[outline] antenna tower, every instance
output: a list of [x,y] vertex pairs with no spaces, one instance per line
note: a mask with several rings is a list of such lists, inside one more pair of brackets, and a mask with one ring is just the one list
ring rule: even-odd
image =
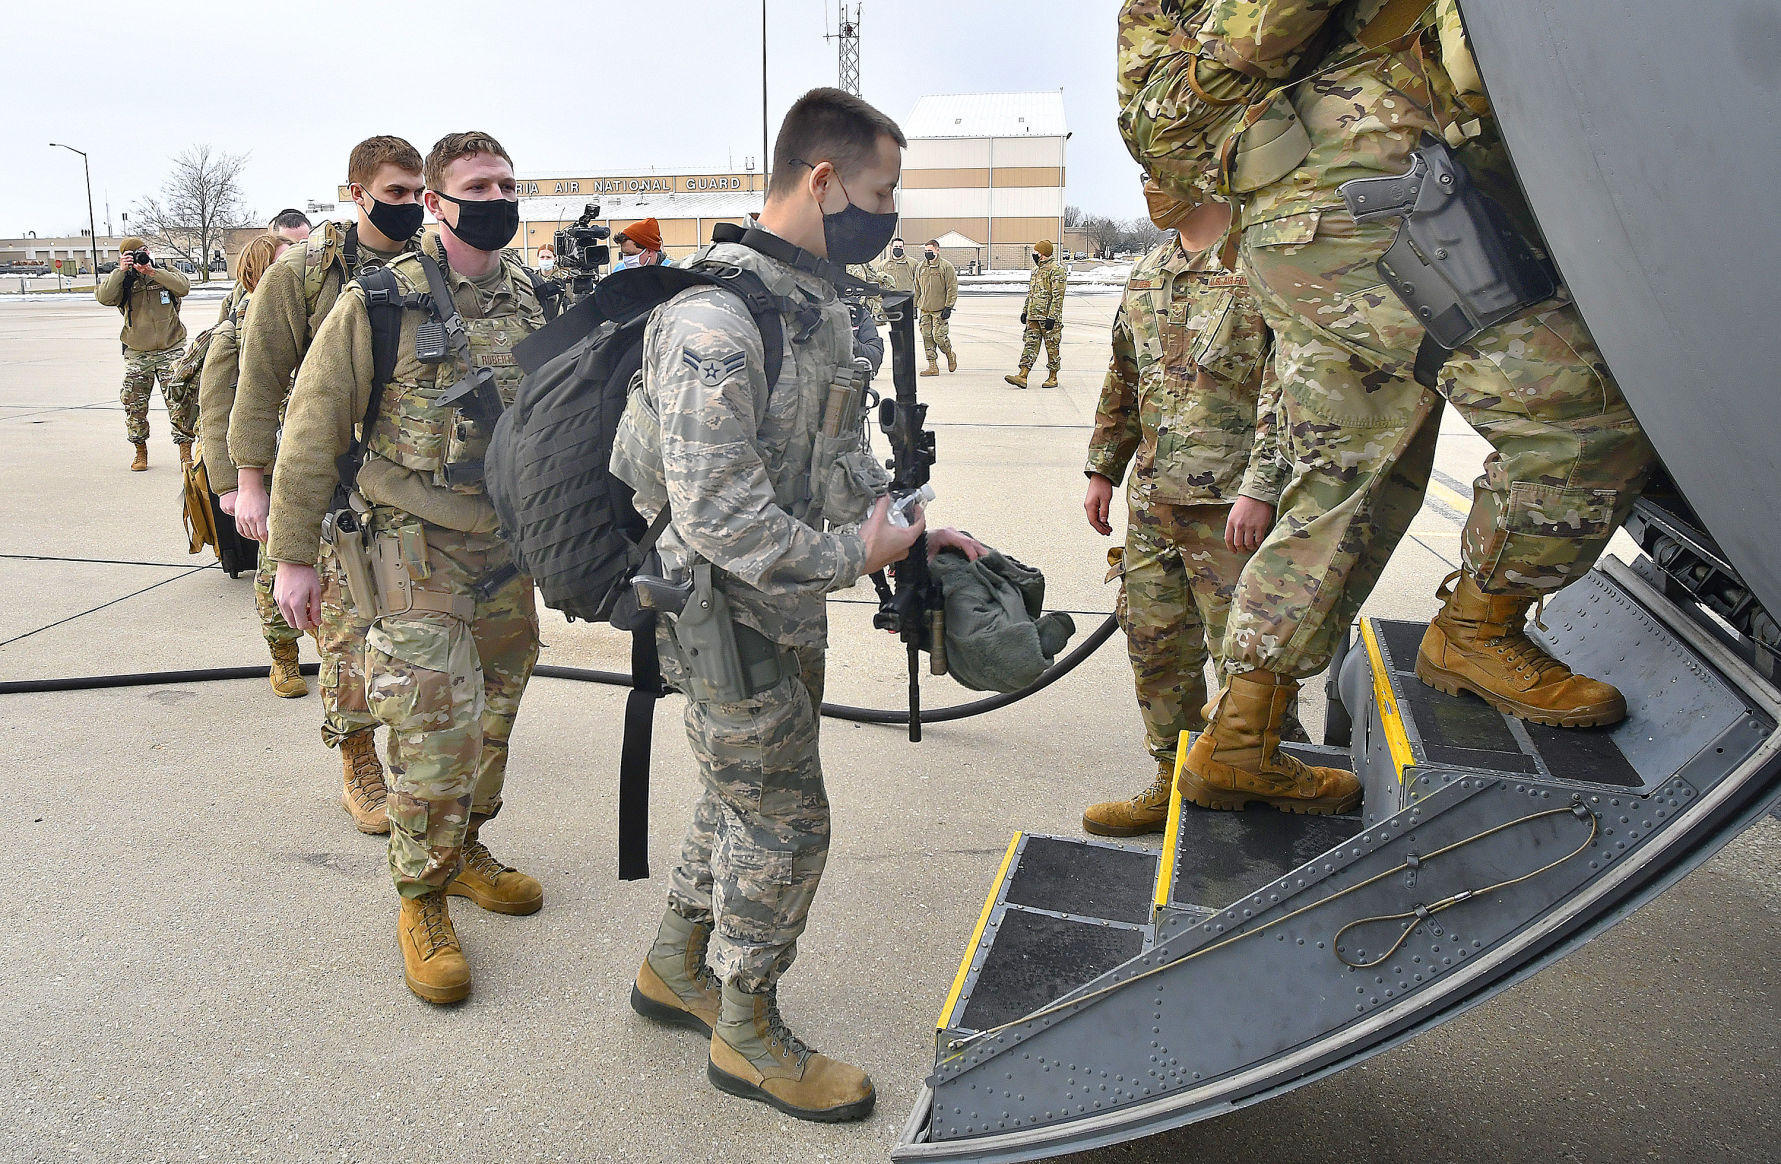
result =
[[860,42],[861,4],[857,1],[850,7],[846,0],[838,0],[839,17],[836,34],[825,34],[838,42],[838,87],[858,97],[861,93],[860,64]]

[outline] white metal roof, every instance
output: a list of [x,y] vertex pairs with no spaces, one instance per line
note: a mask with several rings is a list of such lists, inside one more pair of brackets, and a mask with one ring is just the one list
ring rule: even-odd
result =
[[980,248],[985,244],[953,229],[937,238],[937,242],[941,248],[946,249]]
[[1068,132],[1062,91],[1043,92],[956,94],[931,95],[920,98],[902,128],[909,138],[974,137],[1066,137]]

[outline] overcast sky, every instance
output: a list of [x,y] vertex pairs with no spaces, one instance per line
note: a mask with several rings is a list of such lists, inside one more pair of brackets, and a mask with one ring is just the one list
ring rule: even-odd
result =
[[[80,158],[44,143],[65,142],[91,154],[94,201],[102,233],[108,196],[113,218],[159,186],[172,155],[197,142],[250,156],[244,175],[249,207],[263,216],[310,199],[331,200],[352,143],[375,133],[399,133],[424,152],[444,132],[484,128],[507,145],[522,176],[738,169],[761,149],[759,0],[670,0],[554,4],[528,0],[433,0],[428,4],[96,2],[9,5],[0,127],[26,170],[0,186],[0,236],[71,233],[86,223]],[[1087,210],[1129,218],[1144,213],[1137,168],[1119,142],[1114,120],[1114,0],[862,0],[862,95],[902,121],[921,95],[1063,89],[1072,136],[1067,147],[1067,199]],[[835,0],[768,0],[769,117],[773,130],[789,102],[808,87],[836,82]]]

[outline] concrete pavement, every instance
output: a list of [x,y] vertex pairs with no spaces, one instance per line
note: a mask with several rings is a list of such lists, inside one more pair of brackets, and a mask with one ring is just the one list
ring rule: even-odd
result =
[[[319,699],[276,700],[262,680],[0,697],[0,738],[12,760],[10,891],[0,896],[0,1160],[361,1160],[448,1156],[469,1160],[884,1160],[931,1060],[932,1023],[1011,831],[1075,833],[1082,804],[1132,790],[1148,776],[1128,670],[1117,639],[1041,696],[985,717],[929,727],[919,746],[894,729],[827,721],[823,748],[835,813],[833,853],[800,958],[781,991],[788,1018],[817,1046],[865,1065],[879,1084],[879,1112],[858,1127],[810,1126],[715,1092],[704,1082],[702,1043],[632,1016],[624,999],[663,902],[662,882],[697,787],[673,698],[657,711],[649,883],[614,881],[615,782],[622,690],[541,679],[529,690],[515,735],[506,811],[486,835],[497,854],[545,881],[547,907],[533,918],[501,918],[455,902],[476,990],[462,1007],[431,1009],[402,987],[382,840],[357,834],[338,804],[339,765],[318,741]],[[1226,1118],[1078,1158],[1099,1161],[1767,1160],[1776,1159],[1781,825],[1766,819],[1693,876],[1577,955],[1442,1028],[1358,1068]],[[184,553],[176,462],[157,395],[149,473],[127,473],[114,312],[87,301],[0,302],[0,679],[264,664],[248,583]],[[961,526],[1047,571],[1051,606],[1075,611],[1083,634],[1111,607],[1101,540],[1082,521],[1080,465],[1105,362],[1111,295],[1068,300],[1062,388],[1019,392],[1000,382],[1019,352],[1016,296],[964,298],[951,323],[962,371],[918,382],[940,439],[933,520]],[[1435,586],[1457,557],[1459,521],[1484,444],[1449,412],[1439,463],[1442,476],[1368,610],[1425,619]],[[871,628],[867,586],[836,600],[829,698],[883,708],[903,700],[902,654]],[[546,615],[544,663],[625,669],[622,635]],[[974,697],[947,680],[927,681],[930,707]],[[214,302],[187,303],[193,333],[214,319]],[[1307,722],[1321,723],[1321,695],[1308,688]]]

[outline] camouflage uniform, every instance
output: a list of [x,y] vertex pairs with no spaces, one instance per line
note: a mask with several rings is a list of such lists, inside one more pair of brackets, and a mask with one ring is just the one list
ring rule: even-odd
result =
[[1230,508],[1239,493],[1273,505],[1284,480],[1273,416],[1280,392],[1270,373],[1270,335],[1241,274],[1225,270],[1216,248],[1191,255],[1171,236],[1135,264],[1113,324],[1113,355],[1098,407],[1085,470],[1119,483],[1129,464],[1127,541],[1114,570],[1122,581],[1117,608],[1127,640],[1149,751],[1160,761],[1173,761],[1181,732],[1202,729],[1209,644],[1217,656],[1232,595],[1250,553],[1228,549],[1223,538]]
[[[865,442],[861,412],[847,418],[838,436],[822,435],[823,410],[831,385],[849,369],[853,346],[846,308],[826,281],[738,245],[716,245],[709,256],[756,272],[775,295],[809,303],[820,316],[806,339],[793,343],[806,325],[786,318],[783,370],[769,395],[759,330],[739,299],[716,289],[688,290],[657,311],[645,336],[644,376],[635,385],[615,442],[612,471],[635,488],[638,511],[650,517],[671,501],[672,519],[659,544],[667,567],[681,571],[707,560],[737,622],[777,645],[785,675],[778,684],[736,703],[689,697],[685,727],[705,785],[671,880],[670,904],[683,917],[713,925],[708,963],[723,980],[755,993],[771,985],[791,962],[828,855],[829,810],[817,744],[828,592],[852,586],[865,566],[865,541],[847,526],[862,520],[887,481]],[[668,675],[688,690],[671,636],[661,634]]]
[[[126,369],[119,397],[126,413],[126,438],[133,443],[145,443],[150,435],[147,417],[150,396],[156,381],[160,381],[175,445],[189,445],[195,440],[198,421],[198,384],[176,379],[174,372],[183,354],[186,330],[180,316],[180,304],[191,286],[183,273],[158,265],[143,275],[121,267],[108,274],[95,290],[95,298],[104,305],[119,308],[126,318],[121,333]],[[130,284],[126,303],[125,283]]]
[[[1242,197],[1243,262],[1275,339],[1293,481],[1282,496],[1279,521],[1246,572],[1234,603],[1225,648],[1230,670],[1261,668],[1296,678],[1320,671],[1418,508],[1432,454],[1439,403],[1410,377],[1423,328],[1381,281],[1374,264],[1394,236],[1393,225],[1355,225],[1336,188],[1347,179],[1404,173],[1421,132],[1469,140],[1458,151],[1477,183],[1526,226],[1529,220],[1492,121],[1473,122],[1477,104],[1454,93],[1433,28],[1392,43],[1393,51],[1369,55],[1357,35],[1379,4],[1337,5],[1328,0],[1264,6],[1232,0],[1211,0],[1200,36],[1211,56],[1243,74],[1281,80],[1299,71],[1295,55],[1329,19],[1338,22],[1320,61],[1367,58],[1289,88],[1257,116],[1269,121],[1295,110],[1311,146],[1294,170]],[[1562,297],[1486,332],[1457,352],[1441,371],[1439,390],[1494,447],[1478,480],[1462,543],[1463,568],[1488,593],[1530,596],[1550,594],[1587,571],[1645,483],[1654,454],[1572,304]],[[1456,20],[1451,0],[1439,0],[1437,22]]]
[[[267,269],[255,291],[256,310],[240,329],[241,373],[229,426],[229,441],[235,463],[272,471],[279,448],[278,437],[294,376],[347,279],[384,264],[391,258],[360,245],[352,271],[345,271],[347,226],[327,221],[302,243],[291,247]],[[322,691],[324,743],[335,748],[345,736],[374,728],[377,721],[367,705],[362,657],[369,619],[361,616],[344,597],[343,575],[331,548],[324,546],[317,566],[322,585],[320,621],[314,635],[321,659],[318,680]]]
[[[389,729],[390,868],[398,890],[409,898],[443,888],[457,872],[471,819],[491,817],[499,810],[513,719],[539,650],[538,623],[530,578],[506,572],[512,561],[480,482],[447,484],[445,466],[478,460],[486,443],[486,429],[432,403],[463,375],[459,360],[427,366],[414,359],[414,333],[426,314],[414,309],[404,313],[397,365],[368,433],[358,490],[373,507],[368,520],[379,550],[400,557],[416,594],[413,608],[382,614],[369,625],[364,651],[368,705]],[[321,520],[337,481],[335,459],[346,450],[370,399],[370,325],[361,289],[351,283],[317,335],[293,390],[274,487],[271,557],[309,565],[316,560]],[[521,376],[510,349],[545,322],[528,274],[517,259],[508,254],[493,275],[478,282],[449,269],[445,273],[477,364],[493,368],[504,401],[510,403]],[[390,264],[405,294],[427,290],[419,259],[404,255]],[[484,595],[478,585],[505,574],[505,580]]]
[[915,284],[915,264],[906,252],[902,257],[889,255],[879,263],[880,282],[886,289],[906,292],[913,291]]
[[126,370],[119,396],[126,413],[126,438],[132,442],[146,442],[149,437],[148,411],[151,393],[158,377],[161,384],[174,444],[189,445],[195,441],[198,418],[198,395],[194,384],[179,388],[172,374],[184,351],[180,347],[175,347],[154,351],[129,351],[125,353]]
[[[870,263],[848,265],[846,269],[848,274],[871,286],[878,287],[883,285],[880,275]],[[862,297],[862,301],[876,322],[883,323],[885,319],[882,297],[875,294]]]
[[[1050,375],[1054,378],[1061,367],[1060,352],[1062,329],[1062,312],[1067,274],[1062,265],[1053,258],[1041,258],[1031,274],[1023,313],[1025,330],[1019,365],[1023,372],[1033,366],[1037,358],[1041,342],[1045,345]],[[1050,327],[1042,326],[1044,320],[1050,320]]]
[[926,358],[931,365],[937,362],[937,353],[944,353],[950,360],[953,356],[948,323],[943,314],[956,306],[958,291],[956,267],[942,256],[930,261],[925,260],[915,268],[915,306],[919,313],[919,322]]

